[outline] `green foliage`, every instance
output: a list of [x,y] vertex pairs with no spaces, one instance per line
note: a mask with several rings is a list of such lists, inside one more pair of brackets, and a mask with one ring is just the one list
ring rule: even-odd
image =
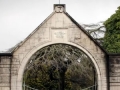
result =
[[120,7],[118,7],[118,9],[115,14],[114,14],[109,18],[106,20],[104,24],[106,28],[106,33],[105,34],[104,41],[103,45],[106,50],[110,53],[120,53]]
[[[57,44],[55,45],[51,45],[43,48],[39,50],[31,57],[29,62],[26,67],[26,69],[24,73],[24,79],[25,83],[31,87],[41,90],[80,90],[81,88],[85,88],[93,85],[94,84],[94,80],[93,67],[94,67],[89,58],[81,51],[77,48],[69,45],[61,44]],[[80,60],[82,61],[79,61]]]

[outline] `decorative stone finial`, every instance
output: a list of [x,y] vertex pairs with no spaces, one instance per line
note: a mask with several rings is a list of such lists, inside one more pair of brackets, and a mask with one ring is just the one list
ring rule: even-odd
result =
[[61,13],[66,11],[65,8],[66,10],[65,5],[66,4],[54,4],[54,11],[58,13]]

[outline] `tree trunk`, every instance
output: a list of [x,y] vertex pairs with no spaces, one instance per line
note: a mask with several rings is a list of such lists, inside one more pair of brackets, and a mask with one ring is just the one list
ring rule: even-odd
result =
[[59,81],[59,90],[65,90],[65,73],[67,70],[67,68],[65,66],[64,69],[63,67],[61,71],[59,71],[60,78]]

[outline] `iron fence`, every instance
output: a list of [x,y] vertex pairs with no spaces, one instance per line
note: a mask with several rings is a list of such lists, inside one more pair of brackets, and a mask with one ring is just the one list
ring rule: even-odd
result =
[[[35,88],[34,88],[27,85],[26,86],[24,82],[23,86],[23,90],[40,90]],[[97,85],[95,85],[82,89],[79,90],[97,90]]]
[[95,85],[88,87],[81,90],[97,90],[97,85]]
[[23,84],[23,90],[40,90],[29,86],[24,83]]

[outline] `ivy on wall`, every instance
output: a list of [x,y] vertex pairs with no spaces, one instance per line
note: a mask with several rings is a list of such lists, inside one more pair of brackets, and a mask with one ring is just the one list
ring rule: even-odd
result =
[[120,6],[119,6],[115,13],[116,14],[114,14],[104,22],[105,28],[106,26],[106,31],[104,39],[103,47],[107,50],[108,53],[120,53]]

